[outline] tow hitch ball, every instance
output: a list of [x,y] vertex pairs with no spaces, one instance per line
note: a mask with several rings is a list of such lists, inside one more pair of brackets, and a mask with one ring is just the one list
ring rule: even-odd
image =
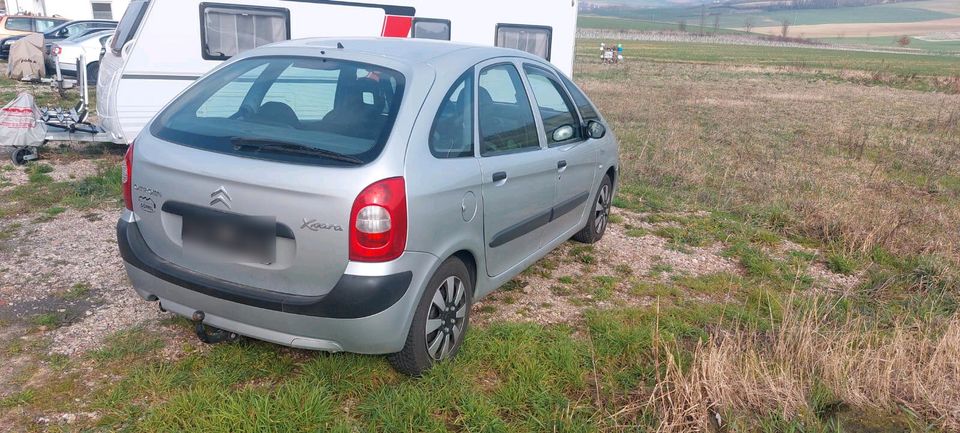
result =
[[224,342],[231,342],[236,340],[240,337],[237,334],[217,328],[211,326],[207,326],[203,324],[205,317],[205,313],[201,311],[195,311],[192,316],[192,320],[195,326],[195,332],[199,340],[206,344],[216,344]]

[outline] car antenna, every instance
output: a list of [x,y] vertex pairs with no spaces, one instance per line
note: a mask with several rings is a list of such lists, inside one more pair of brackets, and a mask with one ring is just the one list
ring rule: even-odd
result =
[[337,48],[340,49],[344,49],[344,47],[342,43],[340,42],[337,43]]

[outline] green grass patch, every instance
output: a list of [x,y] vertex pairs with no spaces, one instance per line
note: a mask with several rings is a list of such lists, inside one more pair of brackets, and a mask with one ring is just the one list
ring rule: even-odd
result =
[[1,194],[0,214],[11,215],[33,212],[44,212],[49,217],[57,214],[67,207],[85,209],[110,204],[119,206],[122,199],[121,184],[121,167],[117,165],[101,168],[96,175],[75,181],[54,181],[42,167],[50,167],[41,164],[31,166],[29,176],[31,181],[26,184],[17,186]]
[[133,328],[133,329],[121,331],[114,334],[107,338],[103,348],[90,353],[90,357],[101,362],[108,362],[134,358],[145,355],[163,346],[162,340],[157,336],[147,332],[142,328]]
[[[629,41],[624,43],[626,55],[630,62],[654,62],[675,63],[679,62],[730,65],[751,65],[775,67],[790,67],[811,70],[852,70],[893,74],[904,77],[923,76],[947,77],[960,75],[960,65],[955,56],[934,54],[925,55],[855,51],[843,51],[812,48],[787,48],[768,46],[734,45],[699,43]],[[578,40],[578,56],[588,56],[593,61],[594,46],[599,47],[599,41],[589,40]],[[654,195],[660,199],[656,203],[665,204],[670,194],[665,191]],[[916,84],[917,90],[929,89],[929,84],[923,85],[919,80]],[[629,190],[625,184],[621,192]]]
[[43,327],[50,329],[57,328],[67,323],[69,318],[67,314],[63,312],[46,312],[33,316],[30,321],[33,325]]
[[82,282],[81,283],[77,283],[72,286],[67,290],[59,294],[58,296],[63,299],[68,300],[76,300],[83,299],[89,296],[92,288],[88,283]]

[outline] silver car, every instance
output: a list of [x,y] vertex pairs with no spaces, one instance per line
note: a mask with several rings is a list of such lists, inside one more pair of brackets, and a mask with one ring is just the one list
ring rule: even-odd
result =
[[287,42],[251,50],[232,59],[191,86],[151,121],[127,152],[123,183],[126,208],[118,224],[118,241],[128,275],[139,295],[164,309],[194,319],[200,339],[213,342],[241,335],[299,348],[389,355],[390,364],[403,373],[419,376],[437,362],[456,356],[467,330],[471,306],[568,239],[591,243],[603,237],[618,176],[618,145],[601,116],[581,90],[549,63],[520,51],[422,40],[370,39],[313,39]]

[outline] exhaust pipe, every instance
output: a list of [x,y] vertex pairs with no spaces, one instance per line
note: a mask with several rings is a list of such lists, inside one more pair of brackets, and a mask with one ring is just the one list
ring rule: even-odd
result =
[[235,333],[224,330],[211,326],[204,325],[205,313],[202,311],[195,311],[192,315],[191,319],[194,323],[195,327],[195,333],[200,341],[206,344],[217,344],[225,342],[232,342],[239,339],[239,335]]

